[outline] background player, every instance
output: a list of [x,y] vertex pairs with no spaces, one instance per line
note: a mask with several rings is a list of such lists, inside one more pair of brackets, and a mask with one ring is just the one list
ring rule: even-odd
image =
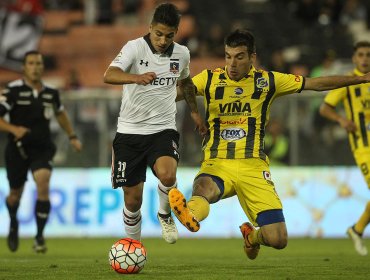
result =
[[[331,91],[327,94],[320,108],[321,115],[337,123],[348,132],[351,149],[357,165],[362,172],[369,189],[370,187],[370,175],[369,171],[370,165],[370,148],[369,144],[370,138],[370,83],[357,85],[345,87]],[[362,41],[355,44],[352,58],[355,68],[349,75],[356,77],[361,76],[370,71],[370,41]],[[348,228],[347,233],[349,237],[353,240],[356,251],[363,256],[367,255],[368,251],[362,241],[362,235],[366,227],[370,221],[370,201],[368,201],[364,211],[357,222],[352,226]],[[339,103],[343,103],[346,117],[336,112],[335,108]]]

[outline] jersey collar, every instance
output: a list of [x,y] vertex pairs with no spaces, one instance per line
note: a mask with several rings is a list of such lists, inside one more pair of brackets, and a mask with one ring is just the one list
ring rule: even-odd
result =
[[353,70],[354,75],[357,76],[362,76],[366,74],[364,73],[363,73],[356,68]]
[[[154,54],[159,54],[155,49],[150,40],[150,33],[147,34],[143,37],[145,41],[146,41],[149,47],[153,53]],[[171,43],[171,44],[166,50],[163,54],[162,52],[161,55],[166,55],[170,57],[172,55],[174,47],[174,43]]]

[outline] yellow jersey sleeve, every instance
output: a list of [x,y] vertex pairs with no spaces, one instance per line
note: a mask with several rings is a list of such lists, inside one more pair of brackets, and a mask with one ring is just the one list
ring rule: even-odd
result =
[[302,76],[277,72],[272,72],[274,76],[276,88],[276,95],[277,97],[302,91],[304,87],[304,77]]
[[195,94],[199,95],[204,96],[206,86],[208,78],[208,70],[203,70],[203,71],[192,78],[192,80],[197,89],[197,93]]
[[345,87],[343,88],[341,88],[329,91],[327,95],[325,96],[324,101],[326,103],[331,106],[336,107],[338,103],[340,103],[343,99],[344,101],[347,92],[347,88]]

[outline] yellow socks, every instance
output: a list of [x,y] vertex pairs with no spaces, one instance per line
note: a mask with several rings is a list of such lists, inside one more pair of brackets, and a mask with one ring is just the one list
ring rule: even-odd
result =
[[261,245],[265,245],[266,247],[266,244],[263,238],[261,229],[256,229],[255,231],[254,229],[248,237],[248,239],[251,245],[253,246],[258,244]]
[[197,220],[199,222],[205,219],[209,214],[210,209],[210,205],[207,199],[201,196],[192,196],[190,200],[187,203],[188,208],[190,209],[194,216]]
[[366,226],[369,224],[370,220],[370,201],[368,201],[365,210],[358,221],[355,225],[354,228],[356,232],[362,235],[364,231]]

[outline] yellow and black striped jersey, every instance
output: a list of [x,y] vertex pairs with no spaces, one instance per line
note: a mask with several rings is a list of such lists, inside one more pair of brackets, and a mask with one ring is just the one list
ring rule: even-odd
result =
[[267,156],[264,152],[264,144],[265,126],[269,118],[269,113],[271,104],[276,97],[301,91],[304,86],[304,79],[302,76],[257,70],[253,66],[245,77],[238,81],[231,80],[227,74],[226,68],[218,68],[214,70],[205,70],[193,77],[193,81],[197,89],[197,95],[204,95],[204,101],[206,116],[205,116],[209,130],[209,134],[204,144],[203,150],[205,159],[219,158],[230,159],[259,158],[267,160]]
[[[346,114],[346,117],[354,122],[357,127],[357,131],[349,134],[349,139],[352,151],[369,150],[370,132],[370,82],[365,84],[362,84],[345,87],[331,91],[325,96],[324,102],[329,105],[334,107],[342,101]],[[351,75],[360,76],[365,75],[356,69],[349,74]]]

